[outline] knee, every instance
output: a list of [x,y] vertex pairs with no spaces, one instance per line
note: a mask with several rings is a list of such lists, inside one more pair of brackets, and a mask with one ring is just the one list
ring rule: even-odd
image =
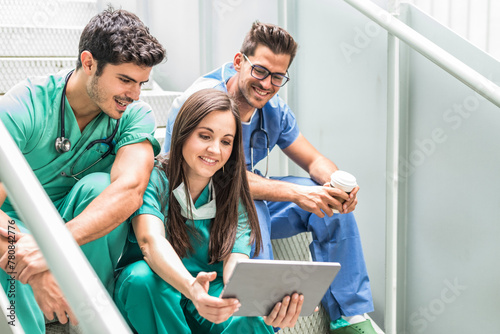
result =
[[105,190],[111,183],[110,178],[110,174],[106,173],[98,172],[100,173],[92,173],[82,178],[75,186],[78,187],[78,191],[84,194],[89,197],[95,198]]
[[148,264],[143,260],[136,262],[131,264],[126,267],[120,275],[123,277],[123,281],[133,293],[140,291],[142,291],[155,284],[155,278],[156,274],[152,271]]
[[254,203],[256,210],[259,222],[261,229],[265,230],[266,231],[270,229],[270,223],[271,219],[268,206],[267,207],[267,203],[261,200],[254,200]]
[[174,288],[155,273],[152,270],[144,260],[142,260],[126,266],[118,278],[115,288],[115,299],[125,304],[138,302],[147,304],[148,299],[154,303],[154,302],[160,294],[163,300],[170,302],[178,302],[180,299],[180,293]]
[[352,212],[347,214],[334,214],[329,225],[330,229],[339,230],[342,238],[359,237],[359,232],[356,220]]

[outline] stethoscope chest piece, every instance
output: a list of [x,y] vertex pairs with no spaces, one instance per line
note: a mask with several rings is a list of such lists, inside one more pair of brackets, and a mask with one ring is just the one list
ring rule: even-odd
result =
[[65,153],[71,150],[71,144],[70,140],[64,137],[57,137],[55,141],[55,147],[58,153]]

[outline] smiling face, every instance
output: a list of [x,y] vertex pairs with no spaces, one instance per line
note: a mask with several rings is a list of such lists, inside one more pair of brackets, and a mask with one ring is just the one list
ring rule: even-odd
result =
[[90,98],[96,105],[102,111],[112,118],[119,119],[130,103],[139,99],[140,92],[142,84],[148,81],[151,70],[151,67],[138,66],[132,63],[125,63],[118,65],[114,65],[108,64],[104,67],[100,76],[96,76],[94,72],[87,85],[87,92]]
[[[238,90],[236,96],[240,109],[243,103],[253,108],[261,108],[278,92],[279,88],[271,84],[271,76],[261,80],[255,78],[251,75],[252,67],[250,63],[244,59],[243,55],[240,54],[239,64],[235,64],[235,67],[238,71]],[[261,66],[273,73],[278,73],[286,75],[287,70],[290,63],[290,55],[284,54],[275,54],[267,47],[263,45],[258,45],[253,56],[248,56],[249,60],[255,65]]]
[[232,151],[234,139],[236,135],[236,121],[231,111],[213,111],[203,119],[189,136],[185,142],[182,149],[183,163],[184,172],[191,186],[193,183],[208,184],[209,180],[219,169],[223,167],[228,160]]

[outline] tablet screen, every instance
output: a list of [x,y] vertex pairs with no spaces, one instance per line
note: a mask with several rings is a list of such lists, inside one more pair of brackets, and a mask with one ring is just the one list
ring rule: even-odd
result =
[[278,260],[262,260],[248,259],[238,261],[233,273],[222,293],[222,298],[237,298],[241,304],[240,310],[233,315],[238,316],[267,316],[271,311],[277,302],[281,301],[286,295],[291,295],[296,292],[305,296],[300,316],[307,316],[312,314],[333,281],[340,268],[340,264],[331,262],[284,261]]

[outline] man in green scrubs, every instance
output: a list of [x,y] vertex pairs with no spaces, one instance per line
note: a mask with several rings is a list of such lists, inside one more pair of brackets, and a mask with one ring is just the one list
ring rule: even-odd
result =
[[[155,121],[150,106],[138,101],[141,85],[149,80],[151,69],[165,59],[165,50],[135,15],[125,11],[108,9],[94,17],[85,28],[80,39],[78,60],[75,71],[66,71],[53,75],[28,79],[13,87],[0,101],[0,117],[65,222],[67,227],[87,257],[99,277],[111,293],[113,286],[113,271],[126,238],[127,226],[122,223],[141,206],[143,194],[147,186],[154,159],[160,148],[154,137]],[[16,316],[26,333],[45,333],[44,315],[50,320],[56,315],[60,322],[76,321],[45,261],[33,237],[29,234],[0,183],[0,227],[7,229],[7,225],[15,225],[18,230],[16,237],[16,275],[15,296],[9,299],[16,304]],[[6,233],[0,233],[0,281],[5,291],[9,288],[11,276],[6,274],[8,261]]]

